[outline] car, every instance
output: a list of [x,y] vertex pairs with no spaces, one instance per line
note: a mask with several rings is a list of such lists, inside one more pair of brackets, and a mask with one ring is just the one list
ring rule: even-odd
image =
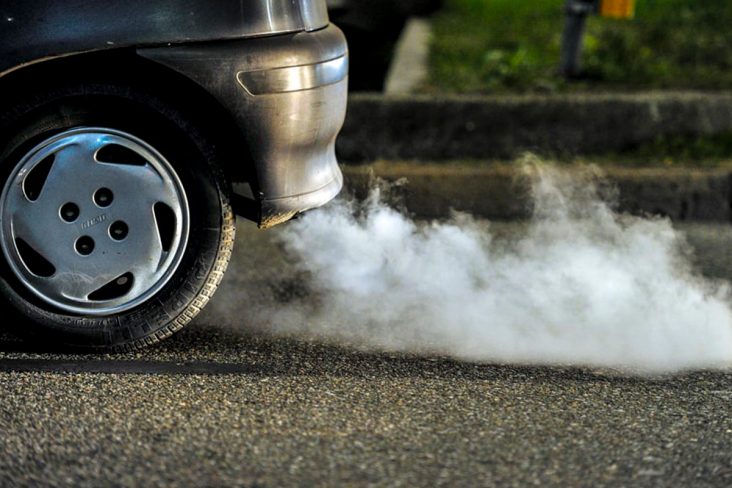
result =
[[346,109],[349,54],[343,33],[329,21],[325,0],[29,0],[0,3],[0,202],[0,304],[3,325],[51,345],[87,351],[128,351],[155,343],[181,329],[202,310],[221,281],[233,250],[237,213],[266,229],[326,203],[337,195],[344,183],[335,154],[335,139],[343,123]]
[[394,48],[408,18],[414,16],[428,16],[442,5],[442,0],[327,0],[330,16],[345,33],[352,54],[350,91],[382,91],[389,67],[392,61]]

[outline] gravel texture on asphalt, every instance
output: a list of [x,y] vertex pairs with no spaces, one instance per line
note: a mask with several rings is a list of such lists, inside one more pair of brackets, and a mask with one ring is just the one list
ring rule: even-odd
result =
[[[279,276],[286,283],[287,259],[272,242],[272,232],[259,233],[242,223],[236,257],[221,293],[196,323],[157,347],[131,354],[92,356],[43,352],[6,335],[0,343],[0,486],[44,485],[91,486],[158,486],[174,484],[196,486],[368,485],[387,486],[524,486],[530,484],[557,486],[731,486],[732,475],[732,373],[698,372],[671,377],[637,378],[602,370],[469,364],[442,358],[358,351],[346,346],[326,345],[295,338],[278,338],[246,328],[246,299],[236,295],[242,282],[270,283]],[[729,277],[732,267],[729,247],[732,231],[727,226],[685,225],[691,242],[698,250],[698,265],[708,276]]]

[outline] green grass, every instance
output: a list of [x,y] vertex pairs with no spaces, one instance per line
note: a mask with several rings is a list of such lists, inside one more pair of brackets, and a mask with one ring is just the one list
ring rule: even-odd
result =
[[716,167],[721,165],[728,166],[732,159],[732,134],[728,133],[711,136],[664,136],[624,151],[600,156],[598,161],[622,161],[624,165],[633,166],[655,165],[676,166]]
[[431,77],[424,90],[429,92],[470,93],[545,92],[598,89],[606,90],[654,88],[675,89],[719,89],[732,87],[732,0],[637,0],[636,18],[632,20],[615,20],[593,16],[589,21],[583,60],[586,77],[583,81],[566,82],[557,73],[563,17],[563,0],[446,0],[444,8],[435,15],[433,23],[434,33],[431,55]]

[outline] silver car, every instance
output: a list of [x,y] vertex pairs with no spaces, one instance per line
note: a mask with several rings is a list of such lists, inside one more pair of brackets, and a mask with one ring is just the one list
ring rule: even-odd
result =
[[221,280],[233,250],[236,213],[268,228],[330,201],[343,186],[333,147],[346,110],[348,54],[342,31],[329,23],[325,0],[109,0],[102,2],[75,0],[28,0],[0,3],[0,187],[0,303],[4,324],[51,344],[88,350],[128,350],[159,342],[184,326],[205,306]]

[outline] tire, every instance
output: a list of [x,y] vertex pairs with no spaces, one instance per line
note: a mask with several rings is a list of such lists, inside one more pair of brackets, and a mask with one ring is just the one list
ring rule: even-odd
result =
[[77,84],[26,97],[6,110],[0,122],[0,242],[3,251],[0,261],[0,308],[14,331],[57,348],[102,352],[127,351],[154,344],[182,328],[201,311],[219,285],[229,261],[234,242],[235,218],[229,202],[230,188],[217,162],[215,138],[205,132],[205,123],[198,123],[163,97],[140,88],[111,84]]

